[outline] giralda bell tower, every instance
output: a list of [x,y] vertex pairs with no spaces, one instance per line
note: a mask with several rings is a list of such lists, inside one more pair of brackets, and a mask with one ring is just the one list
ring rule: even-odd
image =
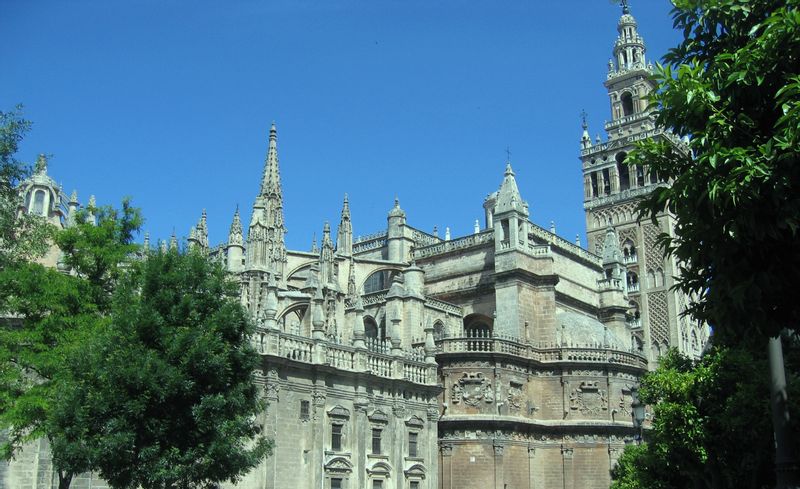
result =
[[667,129],[656,126],[654,113],[649,108],[649,96],[656,86],[651,77],[653,66],[647,61],[644,40],[639,34],[627,1],[622,1],[622,15],[617,24],[618,36],[613,47],[613,56],[608,62],[608,74],[604,83],[610,99],[611,120],[605,123],[606,142],[598,136],[592,143],[585,117],[580,145],[584,185],[584,207],[586,214],[588,248],[601,256],[607,227],[613,225],[620,240],[626,271],[626,286],[629,299],[628,326],[632,347],[644,351],[653,366],[668,347],[674,347],[691,356],[699,355],[707,339],[707,328],[679,315],[687,305],[688,300],[682,293],[671,290],[678,269],[673,258],[665,257],[655,242],[660,232],[673,233],[674,219],[668,214],[659,216],[657,226],[649,219],[637,220],[637,202],[659,185],[668,185],[646,166],[627,165],[625,159],[637,141],[648,138],[666,139],[682,150],[686,146]]

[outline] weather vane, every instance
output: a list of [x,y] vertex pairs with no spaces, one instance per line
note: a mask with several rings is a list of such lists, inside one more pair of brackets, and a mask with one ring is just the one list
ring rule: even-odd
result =
[[618,3],[623,9],[623,14],[630,14],[630,10],[628,0],[612,0],[614,4],[615,3]]

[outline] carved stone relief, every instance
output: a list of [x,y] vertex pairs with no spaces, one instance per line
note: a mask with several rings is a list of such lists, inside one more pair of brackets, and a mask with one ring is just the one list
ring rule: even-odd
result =
[[491,383],[481,372],[472,374],[466,373],[453,384],[451,397],[451,401],[455,404],[463,401],[467,405],[472,406],[476,406],[482,402],[491,403],[494,401],[494,396]]
[[600,388],[599,381],[584,381],[570,393],[570,409],[579,411],[580,413],[588,415],[596,415],[608,410],[608,401],[606,391]]

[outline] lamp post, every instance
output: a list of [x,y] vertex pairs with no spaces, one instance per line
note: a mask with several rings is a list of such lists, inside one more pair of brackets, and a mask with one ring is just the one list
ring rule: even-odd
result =
[[631,401],[632,415],[632,419],[634,428],[637,429],[636,440],[637,445],[641,443],[642,439],[643,424],[645,419],[645,404],[640,401],[638,395],[638,386],[632,386],[631,391],[632,403]]

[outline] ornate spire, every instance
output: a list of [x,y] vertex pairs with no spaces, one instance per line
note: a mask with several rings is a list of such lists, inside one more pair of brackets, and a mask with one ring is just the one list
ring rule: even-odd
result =
[[319,248],[317,244],[317,242],[316,233],[314,232],[312,236],[311,252],[313,253],[317,253],[319,252]]
[[322,241],[319,260],[320,264],[320,282],[324,285],[335,281],[334,272],[334,246],[331,237],[331,231],[329,222],[326,221],[324,225]]
[[509,161],[506,165],[504,175],[504,179],[497,194],[497,201],[495,207],[495,214],[499,214],[510,211],[516,211],[526,215],[525,205],[521,197],[515,178],[515,174]]
[[270,129],[268,148],[261,185],[253,207],[253,213],[248,234],[247,257],[247,265],[248,269],[267,270],[272,270],[278,279],[282,281],[284,268],[286,261],[286,251],[284,239],[285,229],[284,225],[283,206],[277,147],[277,131],[274,121]]
[[349,266],[348,282],[348,286],[347,293],[349,298],[355,299],[357,295],[357,291],[355,275],[355,263],[352,255],[350,255]]
[[339,226],[337,232],[336,251],[338,254],[348,256],[352,254],[352,248],[353,234],[350,210],[349,206],[348,195],[345,193]]
[[243,242],[243,233],[239,210],[238,205],[237,205],[229,232],[228,245],[235,245],[242,246]]
[[145,253],[150,251],[150,236],[149,232],[145,232],[144,237],[143,246],[143,250]]
[[584,109],[581,112],[581,125],[583,130],[581,138],[581,149],[588,149],[592,147],[591,137],[590,136],[588,130],[587,114]]
[[177,250],[178,246],[177,239],[174,229],[173,231],[169,242],[169,249],[172,250]]
[[609,64],[609,78],[634,70],[647,68],[645,56],[645,47],[644,42],[637,30],[637,22],[631,14],[627,0],[621,0],[620,4],[622,7],[622,15],[619,20],[617,28],[619,35],[614,46],[613,53],[614,57]]

